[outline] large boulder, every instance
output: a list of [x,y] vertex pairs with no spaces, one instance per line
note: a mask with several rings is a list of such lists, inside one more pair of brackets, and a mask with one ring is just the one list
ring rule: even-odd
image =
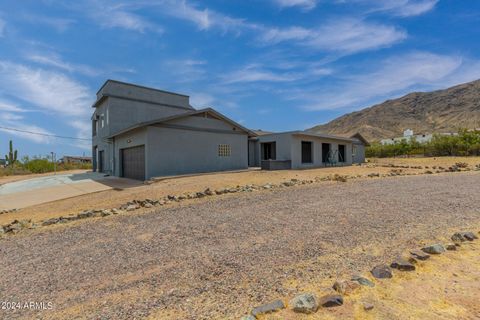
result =
[[425,253],[432,254],[440,254],[444,252],[445,252],[445,248],[440,244],[434,244],[422,248],[421,250],[425,252]]
[[295,312],[308,314],[316,312],[318,309],[319,305],[317,297],[312,293],[306,293],[295,296],[289,303],[293,311]]
[[339,306],[343,305],[343,299],[341,295],[326,295],[322,297],[321,297],[319,302],[321,306],[326,308]]
[[411,250],[410,253],[412,256],[414,258],[418,260],[426,260],[430,258],[430,256],[429,254],[417,249],[413,249],[415,250]]
[[392,278],[393,276],[391,269],[386,265],[376,265],[371,271],[371,273],[375,278],[380,279]]
[[397,269],[401,271],[413,271],[415,270],[415,266],[410,262],[400,257],[399,257],[392,262],[390,266],[392,268]]

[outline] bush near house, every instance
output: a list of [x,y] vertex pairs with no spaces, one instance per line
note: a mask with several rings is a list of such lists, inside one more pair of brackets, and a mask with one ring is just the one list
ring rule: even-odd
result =
[[[52,163],[50,158],[46,157],[39,156],[31,158],[29,157],[24,157],[20,160],[15,163],[15,170],[13,171],[8,168],[0,168],[0,176],[13,175],[21,175],[35,173],[45,173],[54,171],[54,164]],[[92,165],[90,164],[57,163],[56,168],[57,171],[73,170],[78,169],[83,169],[87,170],[92,168]]]
[[414,155],[433,156],[480,156],[480,130],[471,131],[464,129],[460,130],[456,136],[434,135],[431,141],[426,143],[420,143],[414,139],[409,140],[405,139],[394,144],[388,145],[382,145],[379,143],[374,143],[366,149],[366,157],[385,157],[408,156]]

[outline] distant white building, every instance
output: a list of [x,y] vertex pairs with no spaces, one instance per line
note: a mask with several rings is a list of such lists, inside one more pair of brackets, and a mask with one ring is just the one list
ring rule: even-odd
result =
[[[414,138],[417,142],[422,143],[426,143],[431,141],[433,137],[433,134],[419,134],[415,135],[412,129],[406,129],[404,132],[402,137],[398,137],[380,140],[381,145],[389,145],[397,143],[399,143],[403,140],[409,141]],[[453,136],[458,135],[458,133],[437,133],[440,135],[444,135]]]

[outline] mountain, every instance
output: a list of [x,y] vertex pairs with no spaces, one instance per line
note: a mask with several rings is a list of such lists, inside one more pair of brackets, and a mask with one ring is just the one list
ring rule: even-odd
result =
[[447,89],[430,92],[414,92],[397,99],[387,101],[359,111],[346,114],[327,123],[308,129],[308,131],[328,133],[339,135],[352,135],[358,132],[368,140],[373,141],[388,138],[402,136],[405,129],[412,129],[415,134],[450,132],[456,132],[460,128],[466,128],[471,129],[480,127],[480,80],[455,86]]

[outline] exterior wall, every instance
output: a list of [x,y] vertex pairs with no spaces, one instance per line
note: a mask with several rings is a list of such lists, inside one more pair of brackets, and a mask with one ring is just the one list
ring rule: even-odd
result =
[[149,102],[154,102],[168,105],[179,106],[193,110],[193,109],[189,104],[189,96],[178,94],[166,91],[130,84],[110,80],[105,83],[97,93],[97,99],[99,99],[103,96],[107,96],[122,97],[128,99]]
[[257,151],[259,142],[258,141],[258,140],[253,139],[249,139],[248,142],[248,163],[249,167],[256,167],[260,166],[259,154]]
[[269,135],[259,136],[259,142],[257,150],[259,156],[260,162],[262,159],[261,144],[263,143],[276,142],[276,160],[292,160],[292,150],[291,146],[292,140],[292,135],[287,133],[280,133],[278,134],[273,134]]
[[145,165],[146,173],[145,171],[147,177],[148,173],[147,171],[148,167],[148,161],[147,134],[147,128],[143,127],[117,136],[114,139],[114,144],[115,146],[113,155],[114,165],[114,176],[122,176],[121,167],[121,150],[125,148],[129,148],[138,146],[145,145],[145,159],[146,163]]
[[[147,128],[146,160],[147,159],[146,175],[147,179],[153,177],[205,172],[209,172],[229,170],[244,169],[248,168],[248,134],[216,132],[204,130],[192,130],[155,126],[151,126]],[[231,156],[227,157],[220,157],[218,154],[218,144],[228,144],[231,148]]]
[[[309,136],[305,136],[293,135],[292,138],[292,142],[291,146],[292,150],[292,168],[295,169],[311,168],[318,167],[322,167],[326,165],[322,160],[322,143],[331,143],[331,150],[335,155],[338,160],[338,145],[345,145],[345,162],[340,163],[339,161],[337,164],[338,166],[345,165],[352,165],[352,142],[335,140],[336,139],[329,139]],[[301,141],[307,141],[312,142],[313,154],[313,163],[302,163],[301,158]]]
[[104,138],[109,135],[109,119],[107,120],[107,109],[109,113],[109,105],[107,100],[101,104],[97,107],[92,117],[93,119],[98,115],[100,118],[103,114],[103,128],[102,125],[102,119],[97,119],[97,126],[96,135],[92,137],[92,159],[93,171],[99,171],[99,163],[98,159],[100,150],[104,152],[104,172],[109,174],[113,174],[113,169],[114,165],[113,160],[113,144]]
[[354,157],[353,155],[353,163],[364,163],[365,161],[365,145],[361,143],[354,143],[354,145],[356,148],[356,153]]
[[[350,165],[353,163],[352,150],[352,142],[335,139],[324,138],[307,135],[303,136],[298,134],[287,133],[273,134],[258,136],[259,142],[257,149],[257,154],[261,155],[261,143],[276,142],[276,160],[280,161],[287,160],[291,160],[291,169],[301,169],[327,166],[322,161],[322,143],[330,143],[332,152],[338,157],[338,145],[340,144],[345,145],[345,162],[341,163],[337,163],[337,165]],[[307,141],[312,142],[312,155],[313,159],[312,163],[302,163],[301,158],[301,141]],[[359,147],[358,151],[362,151]]]
[[159,119],[194,110],[189,104],[189,97],[162,91],[124,84],[113,81],[108,81],[97,94],[98,100],[106,95],[106,99],[96,106],[95,110],[92,117],[92,126],[93,124],[93,119],[98,119],[96,136],[92,136],[92,148],[93,170],[98,172],[99,166],[98,155],[100,151],[104,151],[104,172],[110,174],[116,174],[116,168],[119,163],[115,163],[118,154],[114,148],[113,141],[105,138],[139,123]]

